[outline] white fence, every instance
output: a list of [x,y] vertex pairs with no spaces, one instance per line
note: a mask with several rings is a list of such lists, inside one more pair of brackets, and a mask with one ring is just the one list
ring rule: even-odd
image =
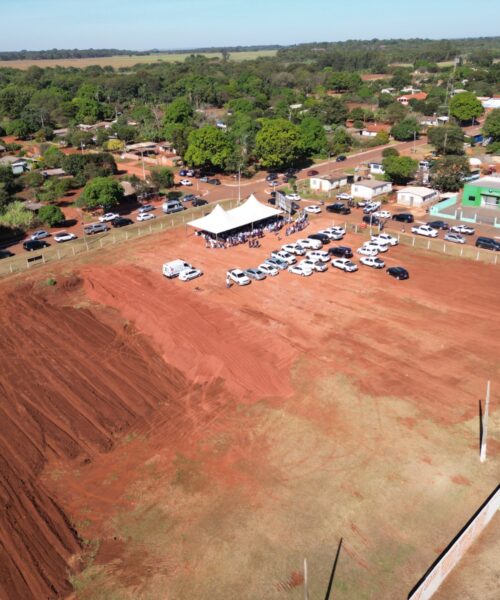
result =
[[445,579],[457,564],[467,551],[471,545],[481,533],[496,513],[500,508],[500,485],[498,485],[494,492],[490,495],[480,508],[438,558],[418,583],[413,589],[408,596],[408,600],[427,600],[431,598]]

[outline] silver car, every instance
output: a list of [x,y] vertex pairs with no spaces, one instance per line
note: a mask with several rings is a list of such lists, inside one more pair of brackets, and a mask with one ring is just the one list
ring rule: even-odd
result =
[[444,236],[444,240],[455,243],[464,244],[465,244],[465,238],[461,235],[459,233],[449,232]]
[[245,269],[245,274],[250,278],[256,280],[262,280],[266,278],[266,274],[259,268],[250,268],[246,270]]

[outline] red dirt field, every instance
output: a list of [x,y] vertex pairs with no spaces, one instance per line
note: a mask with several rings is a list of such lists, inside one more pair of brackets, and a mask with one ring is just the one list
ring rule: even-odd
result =
[[[494,395],[500,386],[499,268],[397,246],[384,257],[388,265],[403,264],[412,278],[402,283],[364,267],[350,276],[334,269],[303,279],[287,273],[241,288],[225,289],[226,268],[256,266],[280,241],[268,235],[260,249],[205,250],[201,240],[181,229],[121,245],[5,282],[1,291],[4,365],[2,371],[2,485],[0,597],[53,598],[68,596],[72,585],[78,600],[151,599],[303,599],[302,560],[309,559],[310,598],[323,597],[339,537],[345,539],[334,583],[336,599],[402,599],[495,485],[500,475],[500,412],[492,402],[488,462],[478,463],[478,403],[490,378]],[[161,263],[180,256],[203,269],[205,276],[188,284],[161,277]],[[499,553],[489,546],[482,582],[470,582],[489,600]],[[315,230],[332,223],[326,216],[315,220]],[[350,233],[344,242],[357,248],[360,240]],[[55,287],[44,284],[49,275],[57,280]],[[286,241],[312,233],[312,228]]]

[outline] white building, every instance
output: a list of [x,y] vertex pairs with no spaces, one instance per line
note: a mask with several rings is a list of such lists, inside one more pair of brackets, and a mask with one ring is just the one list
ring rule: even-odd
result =
[[369,163],[370,171],[371,174],[377,175],[384,175],[385,171],[382,164],[373,162]]
[[366,180],[362,180],[351,185],[351,195],[355,198],[360,198],[366,200],[372,200],[380,196],[390,193],[392,190],[392,183],[390,182],[380,181],[372,179],[368,179]]
[[414,207],[418,207],[430,202],[439,200],[439,193],[435,190],[425,187],[417,187],[409,186],[399,190],[397,193],[397,203],[405,206]]
[[339,188],[347,185],[348,181],[348,176],[344,174],[339,175],[335,175],[324,177],[316,176],[310,178],[310,186],[311,190],[322,192],[330,192],[331,190]]

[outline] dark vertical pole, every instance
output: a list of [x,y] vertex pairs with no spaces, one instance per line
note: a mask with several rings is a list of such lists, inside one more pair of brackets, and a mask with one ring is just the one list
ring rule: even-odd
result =
[[332,569],[328,586],[325,598],[325,600],[329,600],[333,584],[334,577],[338,561],[341,549],[343,538],[341,538],[338,547],[334,562],[333,563]]

